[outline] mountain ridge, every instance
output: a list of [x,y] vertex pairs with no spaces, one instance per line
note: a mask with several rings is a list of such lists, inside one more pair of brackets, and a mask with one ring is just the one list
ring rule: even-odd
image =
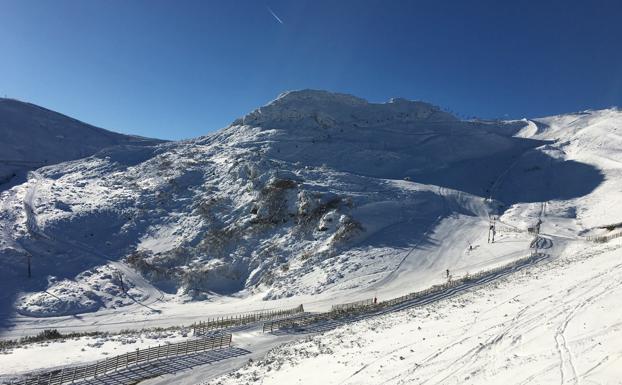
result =
[[99,128],[62,114],[34,104],[13,99],[0,98],[0,136],[4,139],[0,144],[0,189],[6,189],[25,180],[26,173],[30,170],[43,166],[65,161],[73,160],[89,156],[106,147],[122,144],[137,146],[147,146],[165,142],[160,140],[122,134]]
[[[216,133],[194,139],[146,146],[116,146],[82,159],[39,168],[37,177],[3,194],[0,222],[12,231],[1,232],[0,256],[14,278],[3,306],[6,315],[14,308],[29,316],[57,316],[85,312],[111,311],[133,305],[111,294],[121,290],[111,271],[116,271],[100,255],[140,272],[169,301],[230,301],[251,299],[285,301],[290,298],[344,295],[368,295],[371,288],[387,293],[398,291],[406,281],[426,285],[436,281],[436,271],[450,265],[459,270],[506,261],[519,255],[521,240],[492,262],[486,259],[495,248],[483,241],[490,215],[505,215],[514,225],[527,227],[534,220],[541,200],[556,202],[549,209],[573,228],[596,219],[590,207],[582,202],[600,199],[589,195],[597,189],[616,189],[618,180],[604,182],[604,170],[595,158],[572,159],[565,151],[565,130],[558,129],[548,137],[534,136],[529,121],[462,121],[426,103],[402,101],[375,104],[347,95],[308,90],[286,93]],[[20,280],[26,255],[31,255],[36,278],[25,286]],[[613,112],[601,111],[590,114],[597,122],[617,122],[620,117]],[[469,242],[479,246],[468,258],[457,245]],[[32,216],[44,237],[30,232],[26,213]],[[607,126],[589,134],[616,133]],[[571,175],[580,176],[581,185],[572,183]],[[593,143],[591,135],[577,143]],[[588,147],[597,154],[600,147]]]

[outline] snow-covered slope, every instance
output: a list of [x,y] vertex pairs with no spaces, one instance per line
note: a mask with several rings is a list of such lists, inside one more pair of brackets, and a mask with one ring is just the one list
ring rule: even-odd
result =
[[532,133],[528,133],[526,129],[521,131],[517,135],[556,142],[554,146],[542,149],[556,159],[565,159],[576,164],[587,165],[598,170],[600,178],[585,173],[586,166],[582,166],[580,170],[556,170],[558,179],[547,180],[549,189],[560,189],[557,180],[561,177],[573,181],[572,189],[585,189],[586,184],[597,187],[589,194],[583,191],[580,196],[569,200],[566,205],[578,209],[577,217],[585,230],[606,230],[598,227],[622,223],[622,206],[619,201],[622,196],[622,112],[618,109],[607,109],[599,111],[592,111],[535,119],[530,124],[538,128]]
[[[206,299],[202,312],[222,312],[307,301],[320,308],[336,298],[362,298],[374,295],[390,296],[438,282],[447,268],[458,274],[501,263],[527,254],[530,237],[520,231],[503,234],[504,244],[486,243],[489,214],[499,214],[512,226],[524,229],[542,216],[543,201],[560,234],[575,236],[581,232],[603,232],[593,227],[610,224],[613,219],[599,220],[592,203],[619,186],[615,162],[608,168],[592,159],[612,149],[586,146],[586,158],[570,152],[568,131],[542,128],[548,120],[502,122],[462,121],[427,103],[396,99],[377,105],[349,95],[307,90],[286,93],[214,134],[188,141],[161,144],[154,147],[119,146],[100,151],[88,158],[42,167],[24,183],[2,194],[0,257],[10,277],[5,283],[4,321],[25,323],[28,318],[11,316],[11,303],[24,316],[54,316],[97,311],[121,317],[116,309],[138,303],[167,313],[170,320],[189,310],[165,305],[178,300]],[[617,140],[614,128],[622,119],[617,110],[586,113],[594,118],[580,124],[608,121],[604,128]],[[602,133],[598,130],[578,139],[578,146]],[[33,279],[24,279],[30,255]]]
[[260,360],[251,360],[238,370],[208,381],[211,376],[210,366],[178,377],[169,376],[148,382],[148,384],[184,384],[239,385],[259,382],[266,385],[299,383],[311,385],[354,384],[478,384],[620,384],[622,377],[622,332],[618,304],[622,289],[622,240],[617,240],[611,245],[577,244],[558,260],[529,269],[473,291],[436,303],[345,325],[329,332],[296,340],[271,350]]
[[35,105],[11,99],[0,98],[0,166],[0,191],[25,180],[25,172],[46,165],[87,157],[104,148],[109,146],[122,144],[127,145],[147,145],[161,142],[161,141],[119,134],[101,129]]

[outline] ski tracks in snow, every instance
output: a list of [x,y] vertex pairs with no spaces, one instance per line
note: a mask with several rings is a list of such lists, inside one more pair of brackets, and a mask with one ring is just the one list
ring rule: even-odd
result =
[[[592,275],[570,287],[555,291],[521,307],[511,319],[500,323],[496,322],[472,335],[467,335],[452,341],[406,370],[400,371],[382,382],[384,384],[393,383],[397,380],[406,383],[418,372],[426,369],[432,372],[424,381],[418,380],[418,384],[445,384],[469,374],[487,370],[488,363],[497,354],[493,347],[510,352],[520,346],[520,342],[527,333],[550,333],[554,343],[550,354],[558,356],[558,362],[553,362],[519,382],[524,385],[531,383],[554,371],[559,371],[560,385],[581,384],[581,379],[611,359],[608,355],[582,373],[575,363],[575,356],[581,353],[575,353],[572,349],[573,340],[566,337],[566,330],[576,316],[588,310],[590,305],[595,303],[602,297],[612,293],[620,288],[622,280],[616,277],[611,280],[613,274],[620,274],[621,264],[617,264],[607,271]],[[469,341],[473,341],[473,346],[451,358],[451,351]],[[368,369],[372,361],[346,379],[350,380],[361,372]],[[478,343],[476,336],[489,335],[484,341]],[[392,351],[373,361],[377,361],[396,352]],[[557,302],[556,311],[551,312],[551,306]],[[520,300],[518,295],[505,302]],[[439,359],[444,355],[448,355],[446,359]],[[479,321],[485,324],[486,318]],[[546,325],[555,325],[552,329]]]
[[[580,375],[578,375],[573,359],[573,353],[567,341],[565,333],[568,326],[575,316],[600,297],[610,293],[615,289],[619,288],[620,282],[608,285],[603,288],[602,285],[605,280],[602,278],[595,283],[579,296],[583,297],[596,290],[598,291],[584,299],[581,299],[579,303],[570,309],[556,330],[555,340],[559,357],[560,385],[571,384],[580,384]],[[614,267],[613,271],[622,267],[622,263]],[[598,274],[599,277],[611,272]],[[592,278],[590,281],[594,281]]]

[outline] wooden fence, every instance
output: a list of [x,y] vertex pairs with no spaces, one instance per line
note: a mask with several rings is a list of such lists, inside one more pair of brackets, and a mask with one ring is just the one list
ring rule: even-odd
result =
[[264,311],[246,314],[215,318],[202,322],[191,325],[195,335],[204,335],[210,331],[248,324],[266,320],[271,320],[285,317],[289,317],[298,314],[304,313],[304,308],[302,304],[294,308],[281,310]]
[[618,232],[613,234],[601,236],[588,236],[587,235],[586,240],[591,241],[598,243],[604,243],[616,238],[621,237],[622,237],[622,232]]
[[538,259],[544,258],[547,254],[539,253],[531,253],[529,256],[521,258],[507,264],[491,269],[482,271],[472,274],[467,273],[466,275],[457,279],[446,282],[442,284],[434,285],[422,291],[415,292],[379,303],[378,306],[387,307],[439,293],[443,291],[471,281],[476,281],[487,276],[493,276],[510,269],[533,262]]
[[322,313],[308,314],[302,315],[298,317],[294,317],[285,319],[266,322],[263,325],[263,333],[270,332],[282,329],[290,329],[304,326],[318,323],[323,321],[334,320],[347,316],[351,316],[364,310],[368,311],[371,308],[354,308],[346,312],[344,311],[331,311]]
[[14,384],[20,385],[59,385],[63,384],[91,378],[96,378],[101,375],[136,365],[174,356],[180,356],[205,351],[223,348],[230,347],[232,340],[231,334],[222,334],[214,337],[196,339],[178,343],[163,345],[135,351],[112,357],[90,364],[64,368],[47,372],[40,373],[24,379]]
[[358,308],[363,308],[368,307],[374,305],[374,299],[372,298],[370,299],[362,300],[358,301],[341,304],[332,305],[331,311],[347,311]]
[[265,322],[263,324],[263,331],[264,333],[285,328],[293,325],[302,324],[306,318],[313,318],[314,316],[307,313],[301,313],[301,314],[291,317]]

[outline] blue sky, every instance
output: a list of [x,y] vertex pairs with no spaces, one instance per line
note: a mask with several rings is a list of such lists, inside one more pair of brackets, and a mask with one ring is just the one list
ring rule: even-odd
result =
[[[272,0],[268,1],[46,0],[0,0],[0,94],[39,104],[87,122],[120,132],[170,139],[195,137],[216,130],[288,89],[315,88],[351,93],[377,103],[395,96],[428,101],[464,116],[519,118],[622,105],[622,1],[612,1],[374,1]],[[280,23],[268,10],[269,6],[284,23]]]

